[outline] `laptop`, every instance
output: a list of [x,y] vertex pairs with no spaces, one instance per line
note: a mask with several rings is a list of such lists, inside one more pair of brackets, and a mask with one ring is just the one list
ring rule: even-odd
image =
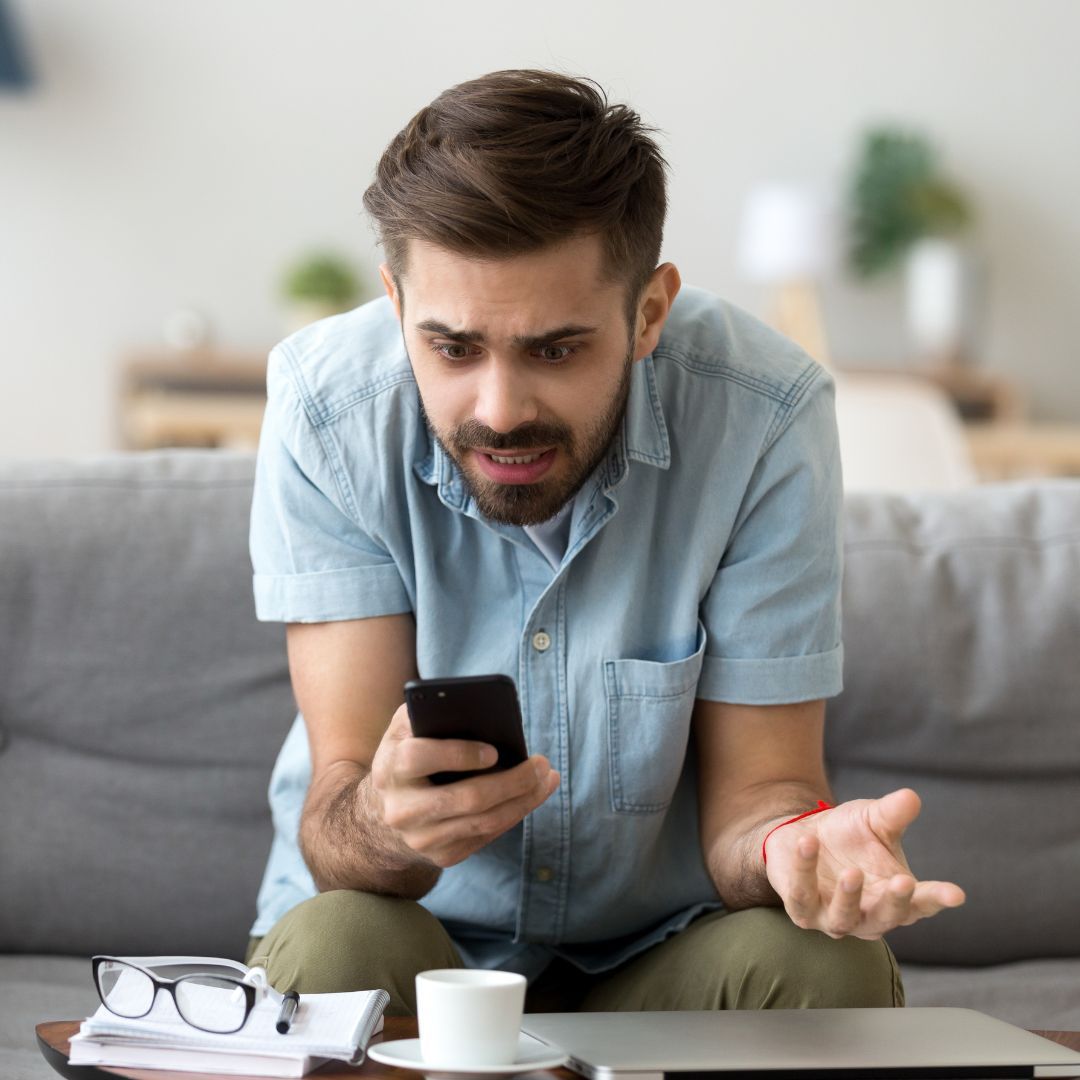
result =
[[1016,1027],[973,1010],[956,1008],[857,1009],[525,1014],[522,1027],[526,1033],[569,1054],[569,1068],[593,1080],[705,1080],[738,1074],[753,1074],[754,1080],[809,1080],[844,1077],[874,1080],[949,1078],[956,1080],[1080,1076],[1080,1054]]

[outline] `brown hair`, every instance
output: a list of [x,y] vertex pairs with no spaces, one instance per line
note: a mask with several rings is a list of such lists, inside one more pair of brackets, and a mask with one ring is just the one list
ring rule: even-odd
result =
[[624,105],[609,105],[603,89],[594,81],[541,70],[502,70],[453,86],[416,114],[384,151],[362,202],[374,220],[392,274],[400,290],[409,239],[421,239],[459,254],[497,259],[527,253],[580,234],[599,234],[603,243],[603,278],[628,284],[627,312],[630,323],[642,289],[659,260],[666,206],[666,162],[638,114]]

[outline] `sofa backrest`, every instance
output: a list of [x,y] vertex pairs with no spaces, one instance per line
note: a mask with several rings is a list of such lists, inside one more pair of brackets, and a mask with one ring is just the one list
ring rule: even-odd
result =
[[[0,951],[242,954],[272,833],[265,790],[272,763],[295,713],[281,627],[254,621],[246,540],[255,457],[222,451],[165,451],[70,461],[0,463]],[[895,933],[890,940],[902,960],[974,964],[1043,956],[1080,955],[1080,584],[1080,480],[976,487],[964,492],[914,495],[852,494],[847,499],[844,599],[845,691],[827,707],[827,760],[838,797],[873,797],[901,786],[914,786],[925,804],[904,845],[919,877],[957,880],[969,893],[965,907]]]
[[265,793],[271,765],[296,711],[289,686],[283,627],[254,621],[246,531],[253,479],[253,455],[208,451],[169,451],[60,462],[14,462],[0,467],[0,950],[86,954],[94,951],[129,954],[171,952],[242,957],[271,833]]
[[1040,957],[1080,956],[1080,481],[1064,480],[979,486],[952,493],[912,495],[848,495],[846,502],[844,603],[845,689],[827,708],[827,758],[838,798],[875,797],[906,785],[920,794],[924,807],[904,843],[912,868],[923,879],[954,880],[967,890],[966,906],[893,933],[889,940],[901,960],[943,964],[981,964]]

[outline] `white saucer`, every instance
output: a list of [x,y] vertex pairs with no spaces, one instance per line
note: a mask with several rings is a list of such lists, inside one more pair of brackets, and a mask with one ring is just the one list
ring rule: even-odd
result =
[[367,1056],[380,1063],[420,1071],[430,1077],[436,1078],[475,1075],[506,1077],[537,1070],[556,1068],[566,1063],[567,1055],[525,1033],[520,1033],[517,1054],[513,1063],[502,1065],[491,1065],[466,1068],[442,1066],[424,1061],[421,1056],[419,1038],[370,1044],[367,1051]]

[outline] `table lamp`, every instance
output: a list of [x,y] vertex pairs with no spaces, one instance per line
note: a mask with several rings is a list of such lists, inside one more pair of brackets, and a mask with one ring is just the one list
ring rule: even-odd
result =
[[753,188],[745,200],[738,241],[737,262],[741,274],[747,279],[770,286],[773,290],[771,325],[793,340],[824,366],[831,367],[821,312],[817,281],[834,263],[837,247],[834,211],[830,199],[812,187],[790,183],[768,182]]

